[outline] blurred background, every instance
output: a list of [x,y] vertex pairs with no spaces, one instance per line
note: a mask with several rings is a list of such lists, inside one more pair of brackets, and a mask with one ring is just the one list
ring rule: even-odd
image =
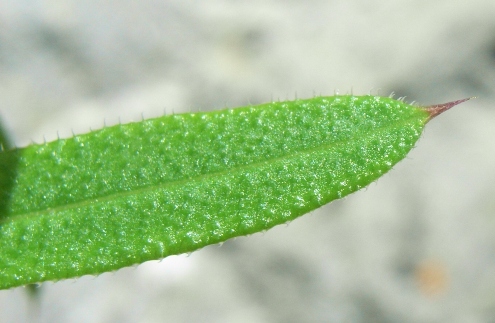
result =
[[186,255],[174,256],[94,277],[42,284],[38,300],[30,297],[25,287],[0,292],[0,322],[495,322],[495,0],[423,1],[307,0],[303,1],[251,0],[172,1],[8,0],[0,2],[0,117],[16,146],[82,133],[108,125],[175,113],[226,108],[286,99],[349,93],[407,96],[406,100],[428,105],[473,96],[479,97],[450,111],[430,123],[416,149],[392,171],[366,189],[266,233],[239,238]]

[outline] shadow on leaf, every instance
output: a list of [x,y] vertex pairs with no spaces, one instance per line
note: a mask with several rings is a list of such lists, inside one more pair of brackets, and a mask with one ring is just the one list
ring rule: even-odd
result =
[[0,122],[0,221],[4,221],[8,215],[9,200],[14,186],[17,171],[16,171],[19,159],[19,151],[11,147],[8,137],[3,127]]

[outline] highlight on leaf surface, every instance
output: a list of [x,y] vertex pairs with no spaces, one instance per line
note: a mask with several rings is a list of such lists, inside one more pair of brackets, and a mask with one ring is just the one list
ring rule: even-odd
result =
[[258,232],[286,222],[366,186],[388,171],[414,147],[426,123],[439,112],[460,102],[423,108],[385,97],[343,95],[265,104],[211,112],[170,115],[134,123],[109,127],[71,138],[0,152],[0,288],[9,288],[22,285],[102,273],[149,260],[187,252],[234,237]]

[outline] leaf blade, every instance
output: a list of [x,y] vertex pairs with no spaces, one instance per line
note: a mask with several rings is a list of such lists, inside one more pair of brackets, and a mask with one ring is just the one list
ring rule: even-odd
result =
[[[204,113],[169,116],[133,124],[115,126],[85,135],[15,151],[20,157],[9,213],[0,230],[0,288],[100,273],[149,260],[190,251],[237,236],[257,232],[291,220],[335,199],[356,191],[375,180],[403,158],[416,142],[430,116],[427,111],[389,98],[338,96],[301,100]],[[0,166],[9,154],[5,152],[0,158]]]

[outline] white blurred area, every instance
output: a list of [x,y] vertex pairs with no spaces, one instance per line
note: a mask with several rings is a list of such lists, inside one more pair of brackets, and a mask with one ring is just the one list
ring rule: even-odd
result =
[[24,287],[0,292],[0,322],[494,322],[495,317],[495,0],[432,1],[412,0],[395,1],[333,0],[284,1],[270,0],[155,1],[63,1],[9,0],[0,2],[0,116],[16,146],[64,137],[109,125],[158,116],[166,113],[216,109],[280,100],[344,93],[407,96],[406,100],[430,105],[472,96],[479,97],[448,112],[429,124],[416,149],[389,173],[368,188],[268,232],[239,238],[186,255],[175,256],[94,277],[42,284],[38,300],[30,298]]

